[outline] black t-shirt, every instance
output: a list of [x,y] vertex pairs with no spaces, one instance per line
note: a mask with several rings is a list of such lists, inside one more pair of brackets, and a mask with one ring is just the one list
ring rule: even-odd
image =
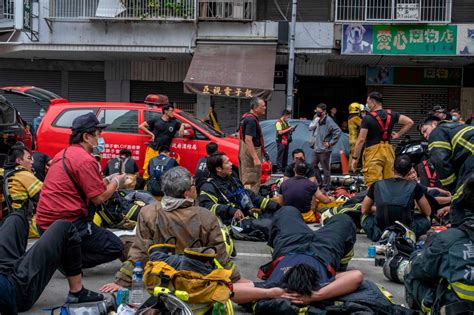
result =
[[[105,176],[121,172],[120,171],[120,162],[119,158],[116,158],[112,159],[108,162],[106,167],[103,172]],[[124,172],[127,174],[134,174],[138,172],[139,170],[137,165],[134,159],[130,158],[129,158],[124,161]]]
[[181,122],[175,119],[171,119],[167,121],[162,120],[162,116],[154,119],[147,121],[149,128],[155,136],[155,141],[150,145],[153,149],[158,150],[162,146],[170,146],[172,139],[181,126]]
[[[290,178],[295,176],[294,170],[295,164],[295,162],[293,162],[286,167],[284,172],[284,176]],[[315,169],[313,167],[310,163],[305,162],[306,165],[308,170],[305,175],[305,177],[309,178],[311,177],[315,177],[316,175]]]
[[298,209],[300,212],[305,213],[311,210],[311,204],[313,196],[316,192],[318,188],[316,184],[305,177],[301,176],[295,176],[284,181],[280,187],[280,192],[283,196],[284,205],[288,206],[292,206]]
[[257,125],[259,120],[255,117],[245,117],[241,122],[242,130],[244,138],[246,135],[251,136],[252,136],[252,141],[255,147],[261,147],[261,131],[259,127]]
[[[383,134],[383,130],[379,124],[377,119],[369,114],[367,114],[362,120],[361,129],[368,129],[366,141],[366,147],[368,147],[380,143]],[[391,138],[391,133],[395,124],[399,122],[400,114],[392,111],[390,123],[388,129],[388,133],[389,141]],[[376,111],[377,115],[381,118],[384,127],[387,119],[387,114],[386,110],[382,109]]]
[[210,173],[208,169],[207,168],[207,157],[203,157],[198,160],[198,162],[195,171],[195,180],[197,189],[200,190],[200,187],[206,182],[210,175]]
[[417,183],[400,178],[392,178],[375,182],[369,189],[367,193],[368,197],[374,200],[377,210],[376,214],[378,227],[382,230],[394,224],[396,220],[408,225],[411,224],[412,213],[415,206],[415,200],[418,201],[424,196],[423,188]]
[[39,152],[34,152],[32,153],[33,161],[33,167],[35,175],[40,181],[44,182],[46,174],[46,167],[47,163],[52,159],[47,155]]

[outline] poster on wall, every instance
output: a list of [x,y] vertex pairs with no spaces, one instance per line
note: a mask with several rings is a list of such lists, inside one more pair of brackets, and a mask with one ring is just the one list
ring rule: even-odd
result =
[[458,37],[457,46],[457,54],[462,55],[474,55],[474,24],[461,24],[457,26],[458,30],[458,32],[457,39]]
[[354,54],[401,55],[456,55],[457,33],[457,25],[371,25],[349,24],[343,26],[343,40],[341,54]]

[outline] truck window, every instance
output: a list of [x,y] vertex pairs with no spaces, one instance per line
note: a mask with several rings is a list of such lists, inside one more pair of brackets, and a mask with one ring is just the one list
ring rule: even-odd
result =
[[57,127],[66,128],[71,128],[73,120],[77,117],[91,112],[95,113],[97,109],[91,108],[83,108],[79,109],[75,108],[77,109],[68,109],[62,112],[56,119],[53,123],[53,126]]
[[105,123],[109,125],[105,131],[108,132],[112,132],[131,133],[138,134],[138,110],[116,109],[107,109],[101,111],[98,117],[98,119],[101,123]]

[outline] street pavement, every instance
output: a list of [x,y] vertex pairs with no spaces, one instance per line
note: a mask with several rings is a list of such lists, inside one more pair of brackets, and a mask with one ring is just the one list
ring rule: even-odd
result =
[[[367,248],[371,243],[365,235],[358,234],[355,249],[355,256],[349,265],[349,269],[358,269],[363,272],[365,279],[371,280],[381,285],[387,290],[393,294],[393,299],[396,303],[401,304],[405,303],[404,298],[404,289],[403,285],[390,282],[383,276],[382,267],[376,267],[373,259],[367,257]],[[257,281],[257,271],[259,266],[270,261],[270,250],[266,243],[260,242],[251,242],[235,241],[238,254],[234,261],[239,268],[243,277]],[[51,312],[44,310],[52,307],[62,305],[65,301],[68,291],[67,280],[57,271],[48,286],[32,309],[27,312],[20,314],[48,314]],[[119,260],[84,271],[84,284],[88,289],[97,290],[104,284],[113,281],[115,272],[120,268]],[[243,309],[237,306],[235,310],[237,314],[246,314]]]

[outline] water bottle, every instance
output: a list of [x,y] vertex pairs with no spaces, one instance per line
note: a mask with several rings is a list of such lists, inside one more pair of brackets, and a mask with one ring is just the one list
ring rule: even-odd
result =
[[133,270],[132,281],[132,287],[130,293],[129,303],[135,306],[140,306],[144,301],[145,296],[143,280],[143,271],[142,264],[140,261],[136,261],[134,265],[135,266]]

